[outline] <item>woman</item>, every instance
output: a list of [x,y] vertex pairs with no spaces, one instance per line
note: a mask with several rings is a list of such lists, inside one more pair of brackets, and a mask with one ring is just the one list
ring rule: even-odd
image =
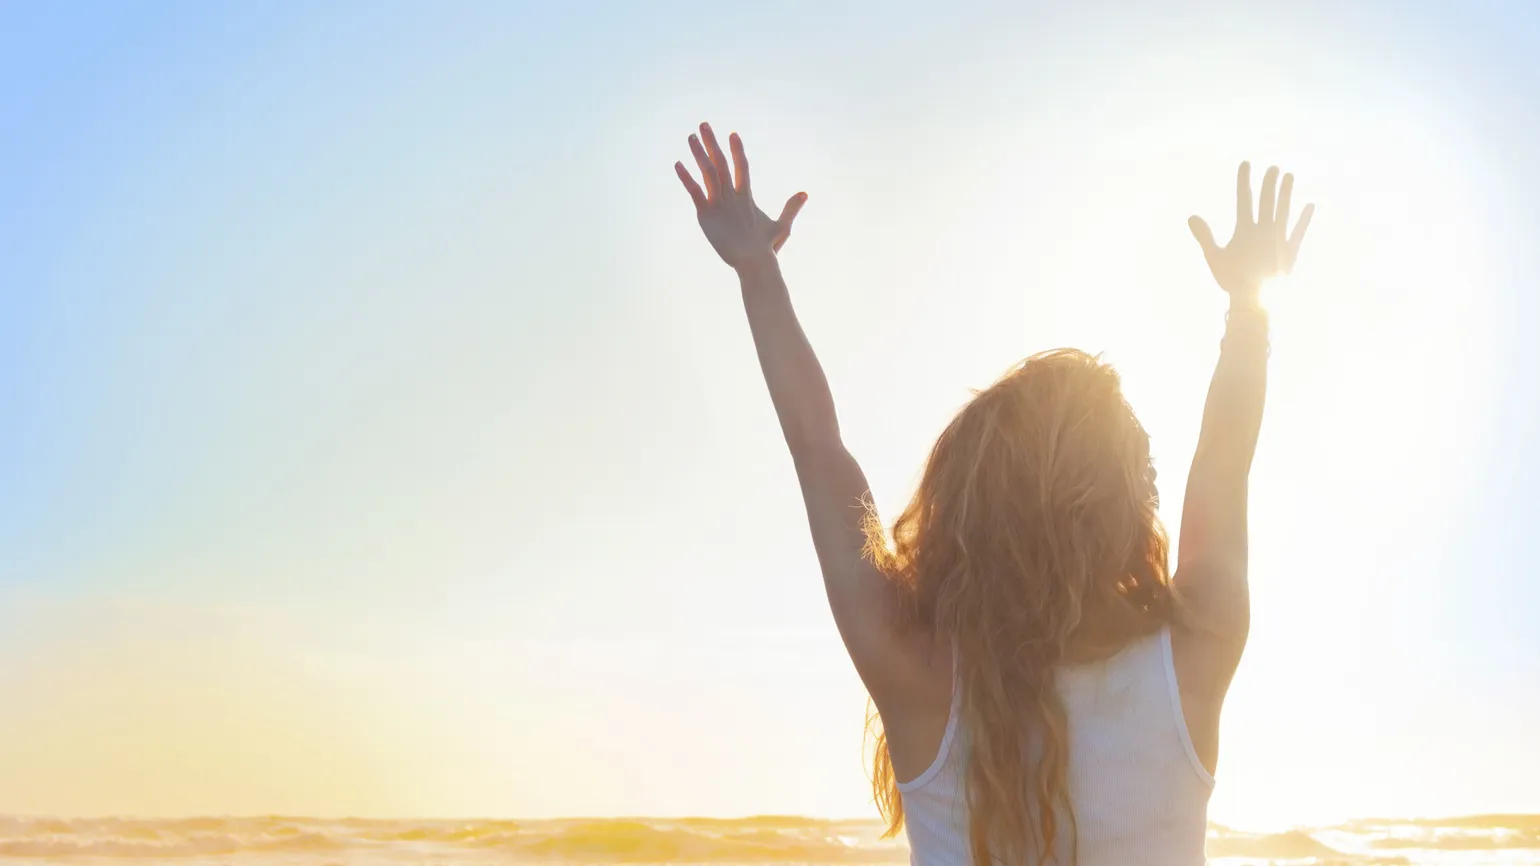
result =
[[1184,501],[1179,576],[1170,577],[1147,436],[1123,397],[1113,369],[1079,350],[1057,350],[1029,357],[963,407],[934,444],[915,495],[891,527],[891,544],[875,519],[866,478],[843,444],[827,380],[797,321],[776,258],[807,195],[795,194],[774,221],[755,205],[742,140],[730,136],[730,158],[706,124],[688,140],[702,179],[675,163],[705,236],[722,259],[735,269],[762,370],[796,468],[829,600],[840,634],[881,718],[873,791],[893,834],[906,827],[914,863],[1200,864],[1204,860],[1207,804],[1217,758],[1220,709],[1248,634],[1246,483],[1263,413],[1268,323],[1257,297],[1262,281],[1291,269],[1313,209],[1307,205],[1291,237],[1287,233],[1293,177],[1268,168],[1255,213],[1247,163],[1239,166],[1236,232],[1223,248],[1197,216],[1188,223],[1231,306]]

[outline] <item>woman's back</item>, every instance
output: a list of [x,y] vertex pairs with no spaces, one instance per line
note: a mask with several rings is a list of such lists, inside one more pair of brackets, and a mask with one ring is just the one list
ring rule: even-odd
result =
[[[1230,306],[1183,499],[1178,575],[1171,574],[1148,435],[1124,398],[1116,372],[1089,353],[1061,349],[1032,355],[962,406],[932,447],[915,494],[886,533],[876,517],[869,482],[842,438],[829,383],[799,324],[777,256],[807,196],[793,195],[773,221],[755,202],[742,140],[730,136],[731,156],[706,124],[688,142],[702,179],[675,163],[705,237],[736,274],[760,366],[794,464],[830,607],[841,638],[882,719],[874,764],[873,795],[893,834],[909,821],[916,864],[1029,863],[1043,855],[1066,865],[1202,863],[1207,799],[1218,754],[1218,715],[1249,634],[1247,481],[1261,424],[1268,353],[1267,318],[1259,302],[1262,283],[1292,268],[1313,209],[1307,204],[1290,234],[1293,178],[1269,167],[1255,207],[1248,163],[1238,168],[1235,231],[1222,247],[1202,218],[1188,224]],[[1103,659],[1099,664],[1063,669],[1068,660]]]
[[[1077,847],[1073,861],[1066,844],[1058,860],[1085,866],[1126,866],[1130,864],[1189,866],[1203,862],[1207,804],[1214,780],[1197,757],[1183,717],[1168,628],[1135,642],[1114,657],[1101,662],[1061,667],[1055,677],[1068,722],[1068,791],[1075,818]],[[971,861],[965,775],[966,741],[955,704],[935,760],[923,774],[900,786],[913,862],[934,866],[967,866]]]

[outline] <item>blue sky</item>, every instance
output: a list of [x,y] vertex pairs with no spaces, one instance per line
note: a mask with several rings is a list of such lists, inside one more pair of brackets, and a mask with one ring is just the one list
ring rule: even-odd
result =
[[1276,310],[1274,389],[1255,486],[1258,628],[1229,713],[1217,819],[1259,824],[1388,811],[1540,810],[1523,720],[1540,712],[1540,591],[1528,544],[1540,475],[1534,274],[1540,269],[1538,9],[1526,4],[1091,4],[629,4],[185,3],[0,5],[0,631],[0,683],[22,698],[0,711],[1,812],[345,812],[378,814],[867,813],[859,750],[862,697],[826,614],[796,495],[727,275],[699,239],[671,167],[699,119],[744,132],[764,195],[812,194],[785,258],[800,310],[831,372],[846,431],[888,513],[902,500],[930,440],[972,387],[1033,350],[1067,342],[1109,352],[1152,431],[1173,516],[1217,334],[1218,306],[1184,222],[1196,210],[1223,224],[1236,160],[1282,161],[1320,208],[1299,271]]

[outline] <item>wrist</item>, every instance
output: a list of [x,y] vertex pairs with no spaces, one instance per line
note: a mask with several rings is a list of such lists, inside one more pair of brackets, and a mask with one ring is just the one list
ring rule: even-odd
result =
[[1268,313],[1255,296],[1250,298],[1234,297],[1226,314],[1224,334],[1221,344],[1223,350],[1240,351],[1245,355],[1260,349],[1263,357],[1270,356],[1269,324]]
[[741,281],[746,282],[760,278],[775,276],[779,274],[779,264],[776,255],[768,249],[765,253],[752,256],[738,262],[733,265]]
[[1226,315],[1226,322],[1232,319],[1243,320],[1258,320],[1265,323],[1268,317],[1268,312],[1257,295],[1232,295]]

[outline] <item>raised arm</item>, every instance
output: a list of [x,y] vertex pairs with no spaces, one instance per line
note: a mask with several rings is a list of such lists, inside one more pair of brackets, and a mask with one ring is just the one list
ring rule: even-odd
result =
[[1258,297],[1264,280],[1291,271],[1314,208],[1307,204],[1291,237],[1287,232],[1293,185],[1293,175],[1284,175],[1280,187],[1277,167],[1269,168],[1262,181],[1259,205],[1254,212],[1248,164],[1242,163],[1238,172],[1236,228],[1228,244],[1218,247],[1207,224],[1196,215],[1188,222],[1220,287],[1229,295],[1230,305],[1220,356],[1208,391],[1197,448],[1187,483],[1180,534],[1177,586],[1188,606],[1188,624],[1208,638],[1222,692],[1244,647],[1249,627],[1247,509],[1248,477],[1260,430],[1265,395],[1268,352],[1268,319]]
[[721,148],[709,125],[702,124],[699,138],[690,135],[689,144],[703,179],[698,185],[682,162],[674,168],[694,203],[702,231],[721,258],[737,272],[742,297],[761,368],[799,480],[814,543],[836,625],[858,671],[879,707],[905,690],[906,654],[892,625],[891,607],[896,601],[893,585],[863,555],[866,541],[862,526],[870,504],[869,487],[863,472],[841,441],[834,403],[825,374],[798,321],[776,256],[807,196],[801,192],[788,199],[779,218],[772,221],[754,202],[747,159],[739,136],[730,136],[731,158]]

